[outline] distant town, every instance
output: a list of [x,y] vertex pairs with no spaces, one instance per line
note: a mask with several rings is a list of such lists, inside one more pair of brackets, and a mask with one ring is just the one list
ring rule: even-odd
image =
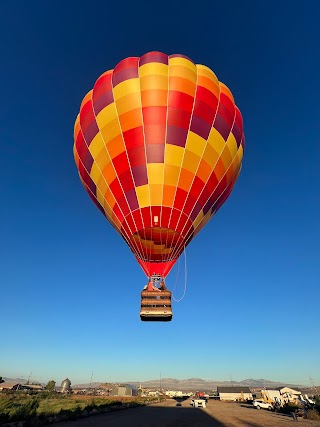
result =
[[59,385],[52,379],[46,384],[34,381],[2,377],[0,385],[0,392],[13,391],[52,391],[77,395],[108,396],[130,396],[153,397],[166,396],[170,398],[181,397],[190,397],[199,393],[207,399],[211,399],[231,401],[251,401],[255,399],[262,399],[268,402],[281,405],[288,403],[308,402],[309,396],[320,395],[320,387],[313,384],[309,386],[302,386],[261,379],[248,379],[240,382],[230,381],[218,381],[216,382],[194,378],[184,380],[180,380],[172,378],[161,378],[138,383],[136,382],[125,383],[105,382],[94,382],[72,385],[71,379],[65,378]]
[[320,388],[312,383],[309,387],[260,379],[248,379],[240,382],[228,381],[215,382],[194,378],[183,380],[168,378],[139,382],[93,382],[91,378],[89,383],[73,384],[69,376],[58,382],[52,379],[44,383],[33,380],[30,374],[27,380],[16,378],[0,377],[0,425],[7,427],[36,427],[56,423],[74,421],[76,426],[80,419],[97,415],[97,427],[103,427],[112,419],[116,427],[133,424],[129,413],[125,415],[116,414],[120,411],[131,409],[135,415],[136,424],[133,426],[148,425],[160,426],[173,425],[171,420],[179,420],[179,425],[192,426],[205,420],[205,425],[212,425],[212,420],[219,420],[220,424],[215,425],[238,427],[245,425],[262,425],[266,427],[283,426],[289,420],[307,419],[308,427],[319,426],[320,416]]

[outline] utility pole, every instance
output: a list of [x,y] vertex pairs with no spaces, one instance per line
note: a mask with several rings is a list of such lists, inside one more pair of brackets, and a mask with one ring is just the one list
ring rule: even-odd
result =
[[233,387],[233,381],[231,373],[230,375],[230,379],[232,387]]
[[160,392],[162,389],[162,383],[161,370],[160,373]]
[[314,394],[317,394],[317,387],[315,385],[313,380],[311,376],[309,376],[309,379],[311,384],[314,391]]
[[32,370],[30,373],[26,384],[29,384],[29,381],[31,377],[32,373]]
[[92,371],[90,380],[90,384],[89,388],[91,389],[92,381],[93,375],[93,371]]

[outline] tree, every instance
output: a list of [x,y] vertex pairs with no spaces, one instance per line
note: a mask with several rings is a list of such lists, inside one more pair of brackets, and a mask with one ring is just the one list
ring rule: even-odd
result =
[[55,386],[56,382],[54,380],[50,380],[50,382],[49,380],[45,388],[45,389],[49,391],[55,391]]
[[5,382],[2,377],[1,375],[0,377],[0,383],[1,383]]

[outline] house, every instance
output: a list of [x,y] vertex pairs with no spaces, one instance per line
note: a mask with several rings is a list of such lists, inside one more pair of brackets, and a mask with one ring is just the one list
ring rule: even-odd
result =
[[39,391],[43,390],[43,386],[40,384],[30,384],[26,383],[24,384],[8,382],[3,382],[5,383],[0,383],[0,391],[7,390],[14,390],[12,391],[22,390]]
[[159,391],[145,390],[144,395],[145,396],[157,397],[161,394],[160,393]]
[[128,384],[122,384],[118,385],[114,385],[110,391],[110,396],[135,396],[138,394],[136,388]]
[[219,396],[220,400],[237,401],[241,401],[252,400],[253,398],[250,388],[246,386],[224,387],[225,386],[219,387],[218,385],[217,389],[217,393]]
[[21,384],[6,382],[2,382],[4,383],[0,383],[0,391],[11,390],[18,390],[22,389],[22,385]]
[[283,401],[288,403],[291,402],[295,402],[299,400],[299,396],[301,396],[301,392],[288,387],[280,387],[279,390],[280,393]]
[[165,395],[171,398],[174,397],[181,397],[185,394],[182,393],[182,391],[178,391],[169,390],[165,391]]
[[44,387],[40,384],[29,384],[27,383],[22,385],[22,389],[25,390],[40,391],[44,389]]

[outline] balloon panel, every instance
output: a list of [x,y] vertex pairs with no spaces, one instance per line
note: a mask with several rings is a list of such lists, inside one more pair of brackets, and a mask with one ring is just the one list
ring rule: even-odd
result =
[[74,155],[82,182],[94,203],[126,241],[137,258],[146,266],[155,263],[163,263],[171,267],[185,247],[221,206],[230,194],[240,171],[244,146],[242,117],[230,91],[208,67],[194,64],[190,59],[182,55],[168,55],[158,52],[151,52],[139,58],[127,58],[120,62],[116,67],[100,76],[93,88],[84,98],[75,125]]

